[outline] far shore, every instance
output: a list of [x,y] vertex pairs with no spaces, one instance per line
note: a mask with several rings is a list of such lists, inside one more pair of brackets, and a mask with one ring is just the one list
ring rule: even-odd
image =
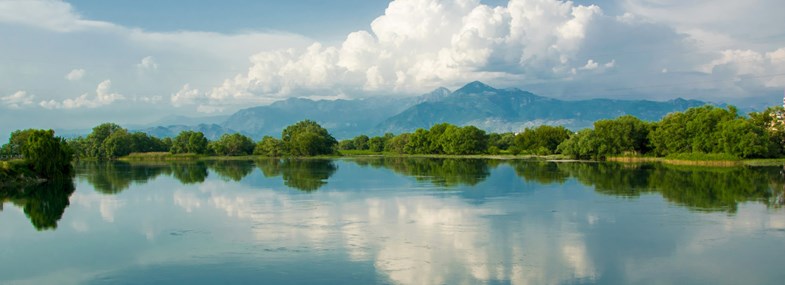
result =
[[[136,153],[117,159],[125,162],[148,161],[216,161],[239,160],[252,160],[276,158],[315,159],[365,158],[384,157],[409,158],[448,158],[471,159],[516,160],[532,160],[567,163],[572,162],[603,162],[600,160],[577,160],[561,155],[524,155],[500,154],[454,155],[432,155],[416,154],[378,153],[370,152],[354,153],[350,152],[331,155],[308,157],[271,157],[255,155],[239,156],[215,156],[188,154],[175,154],[156,152],[158,153]],[[756,166],[785,166],[785,159],[753,159],[725,160],[677,159],[658,157],[647,157],[622,156],[618,157],[608,157],[603,161],[623,163],[659,163],[675,165],[694,166],[723,167]]]

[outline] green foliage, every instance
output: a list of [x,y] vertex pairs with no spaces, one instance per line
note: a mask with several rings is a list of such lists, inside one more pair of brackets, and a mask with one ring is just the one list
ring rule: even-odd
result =
[[393,137],[387,140],[385,147],[385,151],[394,152],[392,153],[402,154],[406,153],[406,146],[409,141],[410,135],[409,133],[405,133]]
[[348,140],[343,140],[339,142],[338,147],[339,150],[355,150],[356,148],[356,146],[354,144],[354,140],[350,139],[346,139]]
[[573,135],[567,140],[563,142],[557,147],[557,151],[577,159],[597,159],[601,158],[601,154],[599,153],[600,145],[600,141],[593,130],[589,129],[584,129]]
[[488,146],[488,137],[485,132],[473,126],[459,127],[445,123],[435,125],[429,130],[419,129],[411,134],[401,135],[394,137],[388,139],[388,148],[394,152],[413,154],[441,154],[460,155],[486,153]]
[[359,135],[352,139],[352,143],[354,147],[353,149],[358,150],[365,150],[369,149],[369,144],[368,146],[369,138],[369,137],[365,135]]
[[532,129],[526,129],[521,133],[515,136],[512,145],[518,152],[523,152],[541,155],[549,155],[557,152],[557,148],[561,143],[569,138],[572,132],[561,126],[554,126],[542,125]]
[[368,144],[368,150],[375,152],[380,152],[384,151],[385,145],[385,139],[386,138],[377,136],[369,139]]
[[208,142],[203,133],[202,132],[186,131],[181,131],[172,141],[172,146],[170,152],[174,154],[185,153],[206,154],[208,150]]
[[67,144],[62,138],[54,136],[54,131],[50,130],[32,130],[27,138],[27,142],[22,150],[22,154],[27,162],[30,163],[34,172],[43,177],[47,178],[70,177],[72,166],[71,168],[72,153]]
[[648,137],[650,128],[648,124],[630,115],[626,115],[612,120],[600,120],[594,123],[595,134],[601,142],[601,147],[597,152],[605,156],[628,153],[642,154],[649,151],[648,142]]
[[447,125],[440,137],[439,140],[442,151],[446,154],[453,155],[463,155],[485,153],[488,147],[488,137],[484,131],[473,126],[459,127],[451,125]]
[[338,143],[332,135],[325,129],[315,122],[310,120],[305,120],[285,128],[282,133],[282,141],[284,148],[289,155],[296,156],[310,156],[331,154],[335,153],[335,149]]
[[249,155],[254,152],[255,145],[253,141],[248,137],[238,133],[233,134],[226,134],[222,135],[220,139],[214,142],[210,143],[213,153],[218,155],[229,156],[236,156]]
[[701,153],[726,153],[744,158],[769,157],[779,154],[781,149],[771,137],[763,125],[768,121],[760,115],[754,115],[749,119],[739,117],[735,108],[731,106],[727,110],[710,106],[705,106],[698,108],[692,108],[683,113],[673,113],[663,118],[650,133],[649,138],[654,151],[657,155],[666,156],[671,154],[692,152]]
[[429,153],[430,147],[429,140],[428,135],[429,137],[428,131],[423,129],[418,129],[409,136],[403,149],[405,153],[410,154],[420,154]]
[[514,143],[516,135],[513,133],[510,132],[506,133],[493,133],[489,134],[488,141],[489,148],[494,147],[500,151],[503,150],[508,150]]
[[264,136],[256,145],[252,154],[270,157],[280,157],[283,153],[283,145],[282,141],[274,138],[270,136]]
[[[93,128],[92,133],[87,136],[86,150],[77,151],[80,153],[84,153],[86,157],[101,159],[108,159],[107,154],[111,154],[112,152],[105,149],[106,146],[105,141],[114,133],[120,131],[124,131],[127,135],[127,131],[118,125],[113,123],[104,123]],[[115,143],[110,143],[111,147]]]
[[8,143],[2,146],[2,151],[1,149],[0,154],[10,156],[18,156],[22,155],[23,150],[26,146],[29,136],[36,130],[32,129],[28,129],[24,130],[17,130],[12,132]]

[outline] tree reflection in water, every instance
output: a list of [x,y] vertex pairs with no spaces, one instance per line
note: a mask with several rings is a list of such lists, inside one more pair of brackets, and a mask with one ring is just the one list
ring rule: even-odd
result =
[[[658,193],[667,200],[672,203],[700,211],[724,211],[735,214],[739,203],[750,201],[766,202],[769,206],[777,206],[771,198],[780,188],[771,187],[784,179],[775,168],[758,168],[740,167],[730,168],[673,166],[660,164],[643,164],[639,165],[612,163],[553,163],[519,162],[515,169],[522,178],[543,183],[555,176],[562,175],[574,178],[582,184],[594,187],[598,193],[623,197],[636,197],[646,193]],[[552,170],[554,165],[562,174],[554,174]],[[517,170],[521,168],[528,169],[525,174]]]
[[419,181],[428,182],[441,187],[453,187],[461,185],[473,186],[485,180],[490,174],[490,167],[496,167],[500,162],[496,160],[472,159],[421,158],[390,157],[381,157],[377,158],[364,158],[352,160],[362,166],[383,167],[404,175],[413,177]]
[[56,229],[58,221],[62,218],[66,208],[70,205],[69,197],[75,190],[74,184],[72,178],[61,178],[41,184],[17,189],[0,189],[0,206],[7,201],[23,209],[25,215],[29,218],[32,225],[39,231]]
[[237,181],[241,180],[247,176],[252,172],[254,167],[254,163],[250,161],[212,161],[207,164],[209,168],[213,170],[219,176],[225,180]]
[[286,186],[306,192],[310,192],[315,191],[327,184],[327,179],[337,171],[337,167],[333,161],[329,159],[285,159],[283,160],[273,159],[267,160],[257,160],[256,164],[259,168],[265,177],[270,177],[281,176]]
[[[735,214],[739,203],[750,201],[761,201],[772,207],[779,207],[785,204],[785,180],[779,168],[750,167],[722,168],[674,166],[659,164],[577,163],[514,160],[510,161],[469,159],[384,157],[349,159],[360,166],[387,169],[441,187],[474,186],[488,178],[493,168],[500,164],[508,163],[518,176],[525,180],[542,184],[564,183],[571,179],[592,187],[599,193],[629,198],[634,198],[647,193],[658,193],[672,203],[701,211],[724,211]],[[315,191],[325,186],[330,178],[338,169],[334,161],[329,159],[263,159],[254,161],[173,162],[141,163],[112,162],[108,163],[87,162],[76,165],[78,176],[94,186],[97,191],[107,194],[115,194],[127,189],[132,183],[144,183],[163,174],[170,175],[184,184],[202,183],[208,176],[208,167],[226,181],[239,181],[252,173],[255,165],[265,177],[281,177],[286,186],[306,192]]]

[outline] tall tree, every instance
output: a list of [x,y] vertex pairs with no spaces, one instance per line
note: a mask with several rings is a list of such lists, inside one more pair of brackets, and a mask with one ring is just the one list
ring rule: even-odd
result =
[[285,148],[289,155],[298,156],[309,156],[329,154],[333,154],[338,143],[329,132],[314,121],[309,120],[305,120],[287,127],[282,132],[282,141]]

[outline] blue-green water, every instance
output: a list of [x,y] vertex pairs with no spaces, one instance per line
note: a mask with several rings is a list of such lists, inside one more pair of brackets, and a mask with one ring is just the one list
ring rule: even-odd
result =
[[348,160],[281,160],[140,164],[114,163],[80,163],[73,182],[30,189],[24,193],[4,194],[0,219],[0,284],[782,284],[785,280],[785,236],[784,181],[780,168],[745,168],[723,169],[593,163],[559,163],[515,161],[381,158]]

